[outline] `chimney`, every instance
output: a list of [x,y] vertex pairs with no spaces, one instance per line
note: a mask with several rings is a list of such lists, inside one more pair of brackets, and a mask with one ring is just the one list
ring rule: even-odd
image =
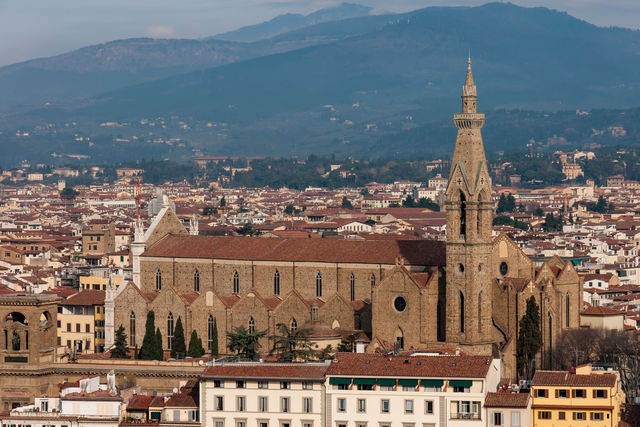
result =
[[365,351],[365,343],[364,339],[361,338],[357,340],[356,343],[355,347],[356,353],[364,353]]

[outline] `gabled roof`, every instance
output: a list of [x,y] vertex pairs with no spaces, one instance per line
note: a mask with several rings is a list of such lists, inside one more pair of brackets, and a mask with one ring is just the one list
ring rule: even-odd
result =
[[533,386],[564,386],[575,387],[579,386],[592,387],[614,387],[618,378],[613,374],[598,374],[580,375],[562,371],[548,371],[538,370],[534,375],[531,384]]
[[485,407],[508,408],[527,408],[529,403],[530,397],[529,393],[494,392],[489,392],[486,396],[484,405]]

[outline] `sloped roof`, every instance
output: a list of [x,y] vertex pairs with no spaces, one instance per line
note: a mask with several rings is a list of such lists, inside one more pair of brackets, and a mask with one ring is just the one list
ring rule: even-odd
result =
[[211,366],[207,367],[201,377],[202,379],[210,378],[221,379],[228,378],[239,379],[243,378],[274,379],[323,380],[328,366],[322,363],[230,363]]
[[533,386],[566,386],[575,387],[579,386],[592,387],[614,387],[618,378],[613,374],[598,374],[580,375],[562,371],[548,371],[538,370],[534,375],[531,384]]
[[529,393],[494,392],[489,392],[486,396],[484,405],[487,407],[518,408],[527,408],[530,397]]
[[211,236],[177,236],[171,235],[164,238],[143,254],[142,256],[155,257],[226,259],[276,261],[347,262],[382,264],[394,264],[398,256],[403,257],[408,265],[445,265],[445,243],[440,241],[420,240],[369,240],[357,241],[330,239],[269,239],[249,237]]

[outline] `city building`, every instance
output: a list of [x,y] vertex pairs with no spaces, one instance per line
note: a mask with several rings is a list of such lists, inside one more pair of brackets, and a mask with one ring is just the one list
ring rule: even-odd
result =
[[103,352],[105,343],[105,290],[85,290],[75,294],[60,302],[58,308],[58,345],[66,347],[69,351],[73,350],[76,353],[88,353]]

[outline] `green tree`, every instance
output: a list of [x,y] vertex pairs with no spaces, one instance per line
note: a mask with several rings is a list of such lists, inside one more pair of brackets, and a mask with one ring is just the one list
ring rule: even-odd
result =
[[348,200],[346,196],[343,196],[342,200],[341,205],[342,208],[351,209],[353,209],[353,207],[352,203]]
[[157,359],[156,339],[155,330],[155,316],[154,311],[150,310],[147,314],[147,317],[145,327],[145,334],[143,340],[142,346],[140,349],[140,353],[139,358],[143,360],[152,360]]
[[196,330],[194,329],[191,334],[187,356],[192,357],[199,357],[203,356],[205,352],[201,340],[198,336]]
[[402,202],[402,207],[407,207],[411,208],[416,207],[416,203],[415,200],[412,195],[407,195],[407,196]]
[[164,360],[164,356],[163,345],[162,335],[159,329],[159,328],[156,329],[155,338],[155,345],[154,352],[155,350],[155,355],[154,359],[157,360]]
[[225,207],[226,205],[226,200],[224,196],[220,199],[219,206],[221,207]]
[[205,206],[203,210],[203,216],[209,216],[217,213],[217,208],[212,206]]
[[217,320],[218,319],[214,318],[212,344],[211,352],[212,356],[217,357],[219,354],[218,337]]
[[235,352],[240,359],[255,360],[258,358],[260,348],[261,348],[260,340],[266,336],[267,332],[266,330],[262,331],[256,331],[250,332],[245,329],[244,326],[235,327],[233,331],[227,331],[227,335],[229,343],[229,350]]
[[337,350],[340,352],[351,352],[355,351],[356,342],[359,337],[360,337],[360,333],[356,331],[356,333],[349,335],[341,340],[341,341],[338,346]]
[[509,193],[502,193],[499,199],[497,208],[496,213],[512,212],[516,209],[515,199],[513,195]]
[[562,228],[563,222],[561,216],[555,217],[552,213],[548,213],[545,218],[545,222],[543,223],[542,227],[545,232],[549,232],[560,231]]
[[277,323],[276,328],[278,333],[271,336],[270,338],[273,342],[273,347],[269,354],[276,354],[279,361],[285,361],[290,362],[310,359],[313,355],[313,349],[308,337],[308,331],[303,329],[297,329],[293,330],[283,323]]
[[516,348],[517,366],[518,374],[527,379],[531,379],[533,374],[532,369],[532,364],[542,345],[542,336],[540,322],[539,309],[535,299],[532,295],[527,301],[526,314],[520,319],[519,326],[519,331]]
[[416,206],[420,208],[425,208],[429,209],[433,211],[440,211],[440,207],[439,205],[428,198],[422,198],[418,199],[417,204]]
[[538,217],[540,217],[544,216],[544,212],[541,207],[537,207],[533,212],[534,215]]
[[289,204],[285,207],[284,212],[284,213],[288,215],[292,215],[295,211],[294,206],[291,204]]
[[174,331],[174,336],[172,341],[172,345],[170,357],[175,359],[176,358],[184,358],[187,352],[186,347],[183,324],[179,315]]
[[110,352],[110,358],[125,359],[129,359],[127,341],[127,336],[124,328],[121,324],[115,335],[115,342],[113,347]]
[[334,359],[333,350],[331,345],[330,344],[326,346],[321,350],[316,352],[316,358],[319,360],[330,360]]

